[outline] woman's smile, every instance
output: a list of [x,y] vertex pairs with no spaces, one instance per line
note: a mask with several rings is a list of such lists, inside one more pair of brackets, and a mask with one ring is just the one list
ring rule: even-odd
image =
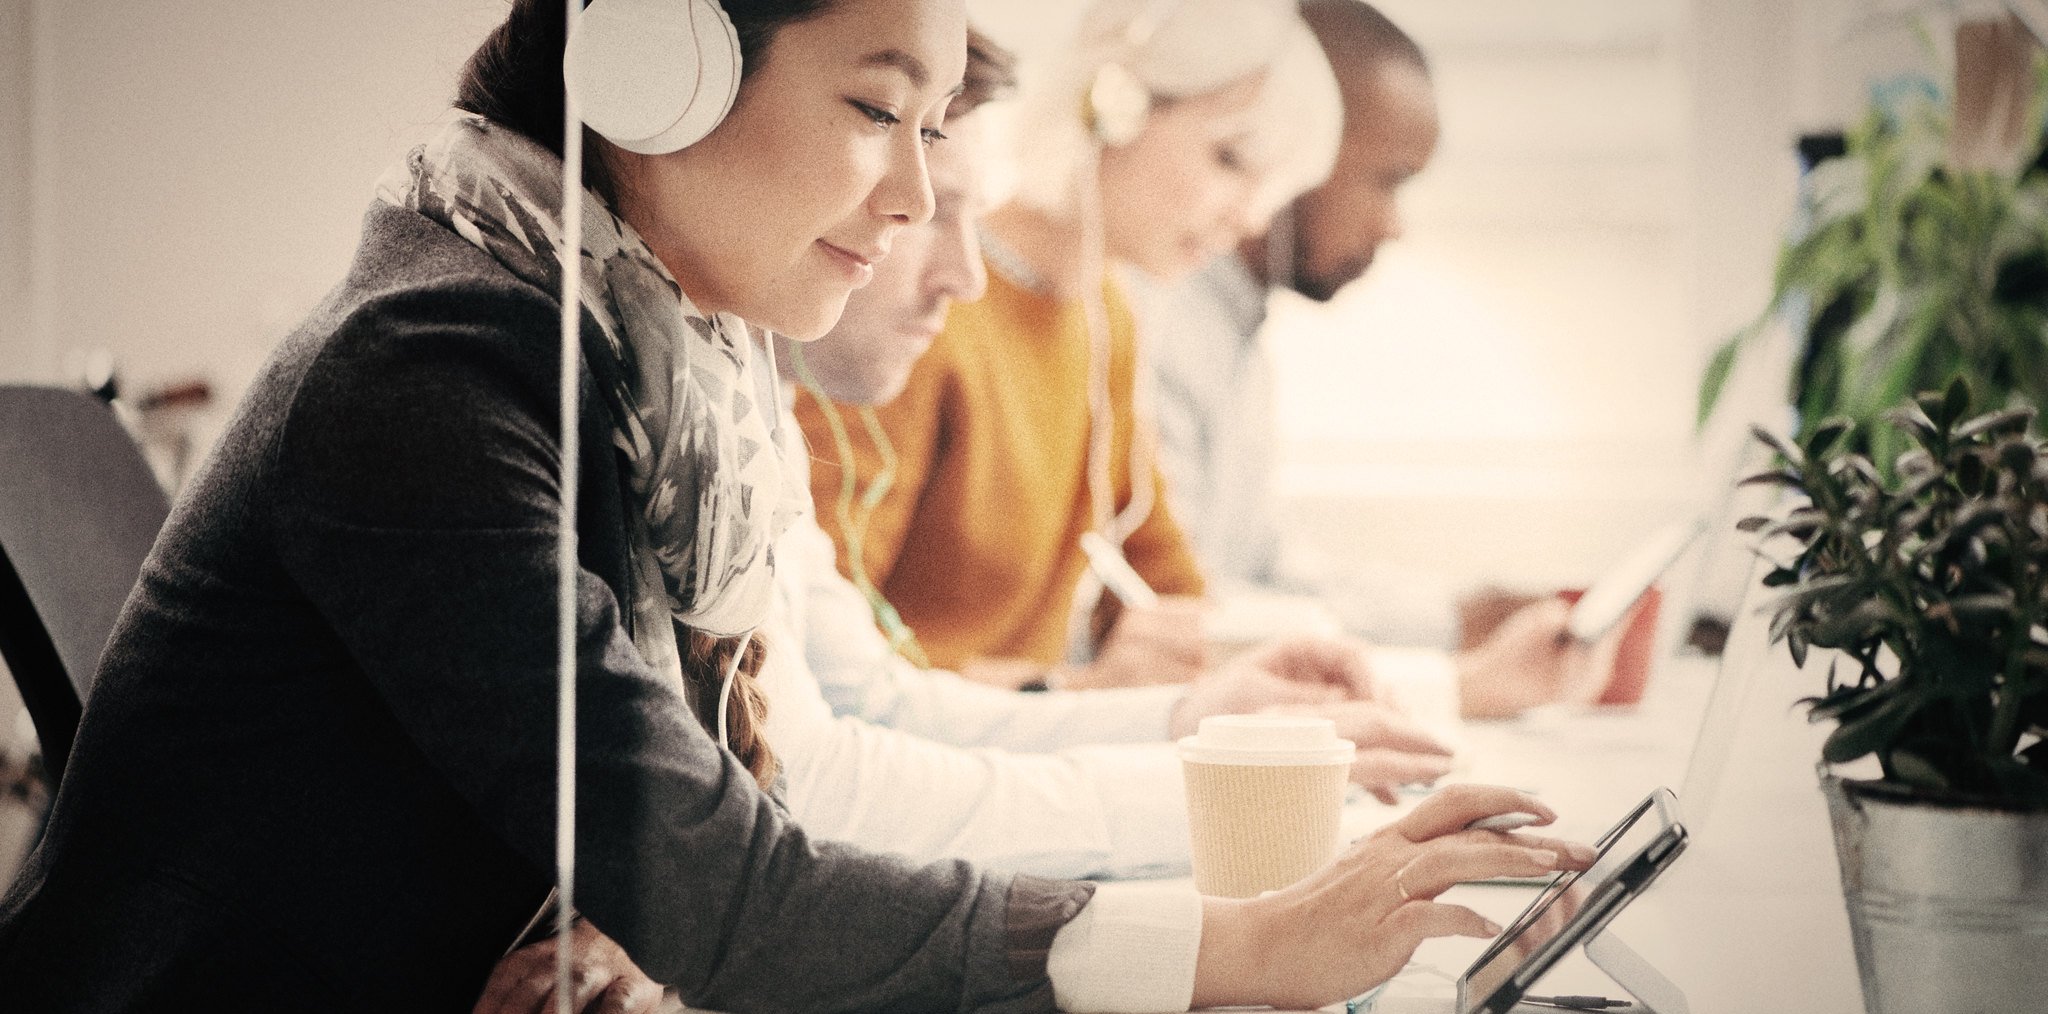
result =
[[872,279],[874,274],[874,262],[887,255],[886,247],[870,252],[856,252],[820,238],[815,243],[825,251],[828,257],[840,270],[855,288],[865,287]]

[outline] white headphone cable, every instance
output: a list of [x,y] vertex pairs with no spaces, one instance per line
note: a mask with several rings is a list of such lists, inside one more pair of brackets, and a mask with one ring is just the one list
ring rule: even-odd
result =
[[[1078,175],[1080,298],[1089,341],[1088,408],[1089,423],[1086,462],[1086,480],[1091,528],[1121,550],[1111,466],[1115,427],[1110,372],[1113,361],[1113,345],[1104,289],[1107,268],[1102,202],[1099,185],[1100,149],[1096,147]],[[1090,621],[1103,589],[1091,570],[1084,567],[1071,597],[1067,622],[1068,660],[1083,663],[1093,655]]]
[[728,724],[728,710],[730,695],[736,680],[737,672],[755,635],[755,630],[749,630],[740,640],[738,647],[724,672],[716,707],[716,725],[718,740],[722,747],[731,751]]
[[929,658],[900,614],[875,585],[866,563],[866,536],[877,508],[893,487],[899,463],[893,445],[872,406],[860,406],[859,415],[880,462],[880,468],[864,490],[858,489],[851,439],[838,407],[809,368],[800,345],[792,347],[790,361],[801,388],[810,394],[820,408],[832,438],[842,480],[834,508],[847,558],[846,574],[868,605],[889,647],[878,664],[886,665],[889,654],[900,655],[920,669],[930,669]]
[[[579,414],[582,197],[582,123],[576,101],[564,88],[561,227],[556,250],[561,271],[559,403],[560,419],[561,498],[557,550],[557,642],[558,730],[556,816],[556,873],[557,877],[555,999],[555,1014],[573,1014],[574,972],[571,938],[575,913],[574,902],[576,770],[576,586],[578,571],[577,504],[579,485],[580,418]],[[581,0],[565,0],[565,16],[572,31],[582,5]]]
[[[775,335],[763,329],[756,333],[749,324],[749,332],[739,337],[746,346],[747,367],[753,367],[753,345],[758,341],[766,352],[771,404],[768,409],[773,415],[774,421],[771,433],[779,442],[782,438],[781,429],[782,402],[779,373],[775,350]],[[742,637],[723,674],[716,704],[716,727],[718,743],[730,752],[728,707],[737,674],[756,632],[757,628],[748,630]]]
[[[1115,350],[1104,287],[1108,282],[1108,259],[1103,200],[1099,180],[1101,148],[1095,146],[1078,176],[1081,278],[1080,295],[1090,346],[1087,482],[1093,528],[1120,552],[1126,539],[1141,526],[1154,509],[1154,450],[1146,428],[1149,380],[1144,373],[1143,340],[1132,341],[1132,395],[1129,445],[1125,465],[1131,499],[1120,509],[1116,506],[1112,475],[1115,419],[1111,376]],[[1089,620],[1103,587],[1092,571],[1085,568],[1073,594],[1068,619],[1069,657],[1083,662],[1090,655]],[[1155,5],[1162,19],[1175,3],[1171,0]]]

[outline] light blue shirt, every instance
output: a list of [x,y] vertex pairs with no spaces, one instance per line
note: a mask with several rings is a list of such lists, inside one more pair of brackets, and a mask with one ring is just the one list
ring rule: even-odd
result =
[[1254,278],[1240,257],[1230,254],[1214,261],[1184,282],[1166,289],[1147,284],[1135,302],[1144,318],[1147,357],[1154,383],[1154,415],[1159,432],[1161,469],[1169,484],[1171,504],[1209,580],[1271,586],[1279,581],[1281,544],[1273,495],[1276,452],[1272,365],[1258,337],[1267,316],[1266,287]]
[[1453,593],[1436,575],[1374,564],[1333,570],[1325,555],[1283,540],[1275,479],[1278,448],[1273,364],[1262,333],[1268,314],[1268,291],[1236,253],[1222,256],[1175,285],[1163,286],[1132,276],[1133,304],[1139,315],[1161,462],[1171,505],[1213,587],[1225,595],[1232,585],[1319,597],[1350,631],[1379,643],[1440,648],[1454,646],[1458,631]]

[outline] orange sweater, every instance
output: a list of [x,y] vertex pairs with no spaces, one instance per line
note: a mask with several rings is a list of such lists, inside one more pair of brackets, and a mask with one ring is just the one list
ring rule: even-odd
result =
[[[1077,538],[1091,528],[1087,481],[1089,339],[1082,308],[1027,289],[991,270],[987,295],[977,303],[957,305],[899,397],[877,411],[899,461],[893,487],[874,513],[864,546],[869,574],[918,637],[934,665],[950,669],[979,657],[1022,657],[1049,664],[1063,660],[1072,595],[1086,563]],[[1204,585],[1182,531],[1169,514],[1157,468],[1146,477],[1157,493],[1151,514],[1124,545],[1131,564],[1161,594],[1199,595]],[[1105,280],[1112,335],[1113,487],[1119,509],[1130,500],[1134,324],[1121,294]],[[848,568],[836,509],[843,482],[832,437],[816,400],[799,397],[797,414],[813,455],[812,484],[819,519],[840,546],[842,571]],[[841,407],[853,445],[858,488],[864,492],[880,467],[876,448],[852,411]]]

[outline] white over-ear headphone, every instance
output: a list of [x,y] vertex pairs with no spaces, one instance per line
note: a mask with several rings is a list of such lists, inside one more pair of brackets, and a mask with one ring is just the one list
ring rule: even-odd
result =
[[1153,0],[1124,26],[1117,57],[1103,63],[1094,74],[1084,98],[1084,113],[1091,131],[1099,142],[1110,147],[1120,147],[1135,141],[1142,132],[1149,117],[1153,97],[1150,91],[1127,66],[1150,42],[1178,6],[1179,0]]
[[708,135],[728,113],[736,97],[742,70],[741,53],[735,28],[717,0],[593,0],[573,22],[564,57],[564,82],[585,124],[612,143],[637,154],[658,155],[681,150]]

